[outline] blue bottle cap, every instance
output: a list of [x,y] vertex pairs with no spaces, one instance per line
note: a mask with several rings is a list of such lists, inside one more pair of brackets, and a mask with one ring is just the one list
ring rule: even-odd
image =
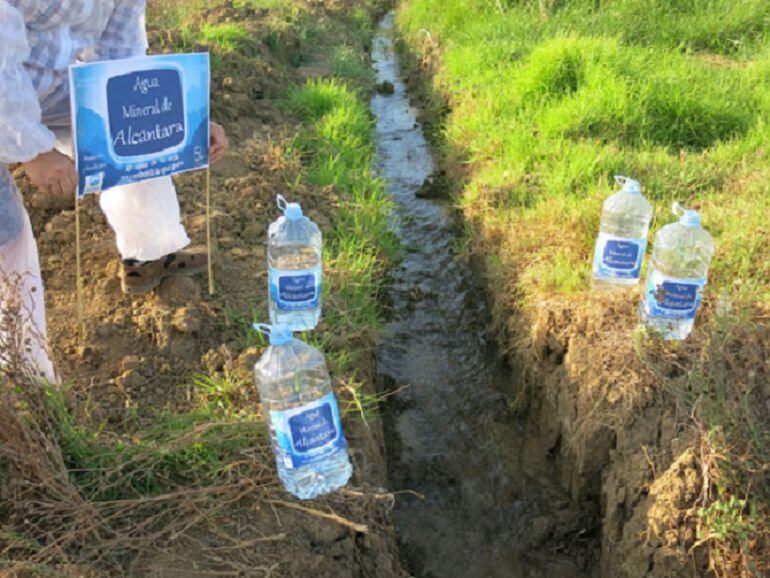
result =
[[289,220],[297,220],[303,217],[303,213],[301,207],[299,203],[287,203],[284,215]]
[[272,325],[261,323],[256,323],[252,325],[256,330],[263,334],[268,335],[270,345],[273,346],[283,345],[293,340],[293,332],[289,327],[282,325]]
[[672,209],[673,213],[679,217],[679,224],[692,228],[699,228],[701,225],[701,217],[698,211],[689,209],[685,209],[677,202],[675,202]]
[[613,177],[617,183],[621,185],[624,192],[632,193],[641,194],[640,183],[637,181],[628,177],[617,175]]
[[303,212],[299,203],[289,203],[280,193],[277,197],[277,205],[279,210],[283,211],[286,219],[291,220],[296,220],[303,217]]

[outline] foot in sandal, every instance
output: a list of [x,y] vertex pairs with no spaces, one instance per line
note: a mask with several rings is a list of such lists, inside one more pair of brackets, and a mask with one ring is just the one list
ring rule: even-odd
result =
[[192,247],[168,255],[157,260],[144,262],[135,260],[124,260],[121,275],[121,286],[123,293],[136,295],[146,293],[157,287],[164,278],[182,275],[186,276],[193,275],[207,269],[208,261],[207,250],[203,248]]

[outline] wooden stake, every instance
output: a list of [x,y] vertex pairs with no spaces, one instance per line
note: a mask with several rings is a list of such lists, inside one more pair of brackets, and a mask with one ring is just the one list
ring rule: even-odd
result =
[[76,189],[75,198],[75,228],[76,238],[75,242],[76,258],[76,298],[79,342],[82,347],[85,343],[85,334],[84,291],[82,273],[81,250],[81,238],[80,215],[79,207],[80,206],[78,193]]
[[215,291],[213,272],[212,250],[211,227],[211,203],[210,199],[211,179],[211,174],[210,167],[207,167],[206,172],[206,230],[207,242],[208,264],[209,295],[214,295]]

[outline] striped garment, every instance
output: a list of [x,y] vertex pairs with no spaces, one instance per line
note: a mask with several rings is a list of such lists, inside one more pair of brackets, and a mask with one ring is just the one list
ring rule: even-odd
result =
[[79,61],[110,60],[145,55],[147,46],[145,23],[146,0],[0,0],[0,245],[14,237],[20,225],[22,215],[13,181],[3,165],[27,161],[54,148],[56,138],[51,128],[60,127],[69,121],[68,66]]
[[[36,109],[53,107],[68,98],[68,66],[78,61],[111,60],[146,54],[147,43],[144,20],[146,0],[0,0],[0,46],[4,47],[0,55],[0,162],[11,162],[29,159],[12,157],[33,157],[41,151],[38,141],[32,139],[30,150],[24,150],[25,135],[18,135],[19,131],[40,122],[41,118]],[[32,127],[32,133],[41,133],[49,138],[38,139],[48,145],[51,138],[40,129]],[[9,143],[14,138],[22,142]],[[37,103],[28,102],[35,97]]]

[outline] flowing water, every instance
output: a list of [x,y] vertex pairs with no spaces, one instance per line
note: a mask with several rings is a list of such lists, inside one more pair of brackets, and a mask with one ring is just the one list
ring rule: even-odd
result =
[[395,521],[403,551],[415,575],[437,577],[564,577],[581,576],[569,558],[547,551],[548,536],[558,532],[559,517],[553,511],[572,511],[554,480],[553,465],[534,435],[532,427],[517,417],[511,409],[514,390],[512,374],[486,333],[489,315],[482,286],[469,262],[456,254],[457,228],[451,208],[440,202],[418,198],[415,194],[434,171],[434,161],[402,79],[398,55],[394,52],[392,15],[385,16],[373,45],[372,57],[379,82],[393,84],[393,94],[375,94],[370,107],[377,118],[377,165],[398,208],[394,227],[404,249],[403,259],[395,269],[389,292],[392,303],[392,315],[378,350],[378,372],[393,389],[402,388],[387,408],[388,457],[391,488],[398,493]]

